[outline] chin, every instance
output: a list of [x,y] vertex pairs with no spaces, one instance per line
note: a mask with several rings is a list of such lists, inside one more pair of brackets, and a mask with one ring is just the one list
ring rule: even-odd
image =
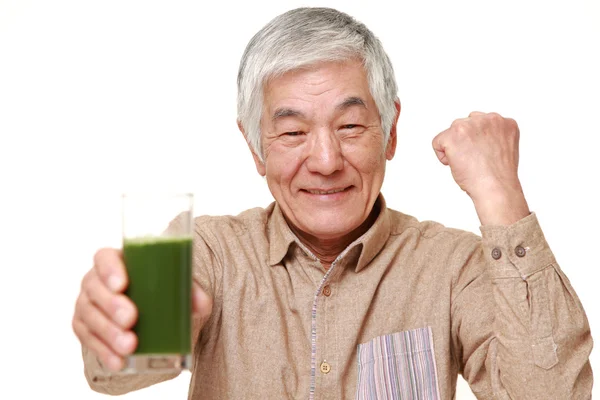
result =
[[349,234],[360,226],[360,219],[356,218],[355,224],[350,220],[342,220],[336,216],[328,217],[315,215],[303,224],[303,232],[324,240],[337,238]]

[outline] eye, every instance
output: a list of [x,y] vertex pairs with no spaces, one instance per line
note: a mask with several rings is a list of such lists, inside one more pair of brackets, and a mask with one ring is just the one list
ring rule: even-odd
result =
[[343,129],[353,129],[355,128],[359,126],[355,124],[347,124],[340,127]]
[[298,131],[294,131],[292,132],[287,132],[283,133],[283,135],[290,136],[298,136],[302,134],[304,132]]

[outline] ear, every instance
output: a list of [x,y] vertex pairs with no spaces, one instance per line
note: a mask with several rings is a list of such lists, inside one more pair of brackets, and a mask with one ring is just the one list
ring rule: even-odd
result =
[[239,120],[237,122],[238,127],[240,131],[243,135],[246,142],[252,154],[255,164],[257,171],[260,175],[264,177],[266,173],[266,168],[263,161],[261,161],[260,157],[257,155],[247,139],[247,137],[243,126]]
[[389,137],[385,152],[387,160],[392,160],[395,154],[396,147],[397,141],[397,123],[400,115],[401,107],[400,100],[397,98],[395,102],[396,113],[393,124],[391,128]]

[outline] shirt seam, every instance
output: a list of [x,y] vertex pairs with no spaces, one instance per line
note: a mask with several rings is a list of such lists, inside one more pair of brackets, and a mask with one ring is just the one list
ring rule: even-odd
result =
[[403,234],[409,229],[414,229],[419,231],[421,237],[428,239],[434,238],[440,234],[447,234],[451,235],[455,237],[460,236],[465,233],[471,233],[466,231],[462,232],[454,232],[450,230],[454,228],[450,228],[440,225],[442,228],[430,236],[423,232],[421,228],[417,226],[409,226],[404,229],[400,231],[394,231],[390,232],[390,236],[398,236]]
[[[223,284],[222,284],[224,273],[224,265],[221,253],[220,257],[215,250],[213,245],[209,242],[208,237],[216,243],[218,243],[217,239],[211,232],[204,229],[198,225],[196,225],[198,235],[200,236],[213,256],[219,269],[220,274],[215,274],[215,287],[213,291],[213,309],[209,318],[199,332],[199,338],[203,330],[208,330],[213,326],[216,319],[217,311],[221,312],[223,300]],[[219,310],[215,309],[218,304]]]

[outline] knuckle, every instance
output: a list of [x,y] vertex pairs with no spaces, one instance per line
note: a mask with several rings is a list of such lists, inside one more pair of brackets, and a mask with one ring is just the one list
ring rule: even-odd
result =
[[94,255],[94,266],[97,267],[103,264],[107,254],[111,249],[107,248],[102,248],[98,250],[97,250],[95,254]]
[[94,283],[93,272],[89,271],[84,277],[81,284],[81,288],[82,292],[89,294],[92,289],[93,289]]
[[110,359],[110,352],[103,346],[97,345],[99,346],[95,346],[93,350],[96,355],[101,361],[104,366],[107,366]]
[[518,133],[519,128],[517,123],[516,120],[515,120],[511,118],[506,118],[506,120],[505,120],[507,124],[513,131],[517,131]]
[[503,120],[504,118],[499,114],[495,112],[492,112],[488,114],[488,119],[493,122],[499,122]]
[[78,310],[77,315],[77,320],[84,326],[88,328],[94,323],[94,318],[90,315],[94,313],[94,311],[90,303],[82,301]]
[[114,316],[117,312],[122,306],[122,302],[117,295],[111,294],[107,300],[105,308],[105,311],[109,316],[110,317],[114,319]]
[[112,355],[110,349],[104,344],[95,336],[88,344],[88,348],[99,358],[103,365],[107,365]]
[[104,361],[108,361],[112,355],[112,352],[108,346],[103,343],[97,338],[95,338],[97,355]]
[[92,268],[84,275],[81,281],[81,285],[80,285],[82,292],[86,287],[86,286],[94,273],[94,269]]
[[106,318],[102,318],[98,316],[98,317],[93,319],[95,331],[100,335],[104,337],[110,337],[111,331],[110,327]]
[[75,303],[74,320],[81,320],[82,316],[86,315],[85,311],[87,303],[87,298],[85,294],[86,293],[81,293],[78,297]]
[[87,333],[88,331],[82,323],[82,322],[76,319],[74,319],[72,324],[72,328],[75,335],[77,337],[81,344],[86,345],[88,341],[87,338]]
[[102,324],[102,328],[103,336],[107,342],[113,347],[114,347],[118,338],[122,334],[121,330],[111,323],[108,319],[104,319]]
[[110,265],[114,263],[114,260],[118,258],[118,250],[111,248],[101,248],[95,253],[94,258],[94,266],[101,276],[103,272],[108,271]]
[[462,138],[468,135],[468,134],[470,130],[469,125],[464,121],[459,122],[454,128],[455,134],[458,138]]
[[93,332],[106,343],[110,346],[114,347],[120,332],[119,332],[117,328],[113,327],[105,318],[100,322],[98,322],[96,327]]
[[81,302],[82,302],[81,298],[81,294],[77,299],[75,303],[74,311],[72,321],[73,324],[75,324],[76,320],[79,319],[79,316],[81,312],[81,306],[82,308]]
[[72,320],[71,325],[73,331],[78,338],[80,338],[80,330],[79,325],[75,316]]

